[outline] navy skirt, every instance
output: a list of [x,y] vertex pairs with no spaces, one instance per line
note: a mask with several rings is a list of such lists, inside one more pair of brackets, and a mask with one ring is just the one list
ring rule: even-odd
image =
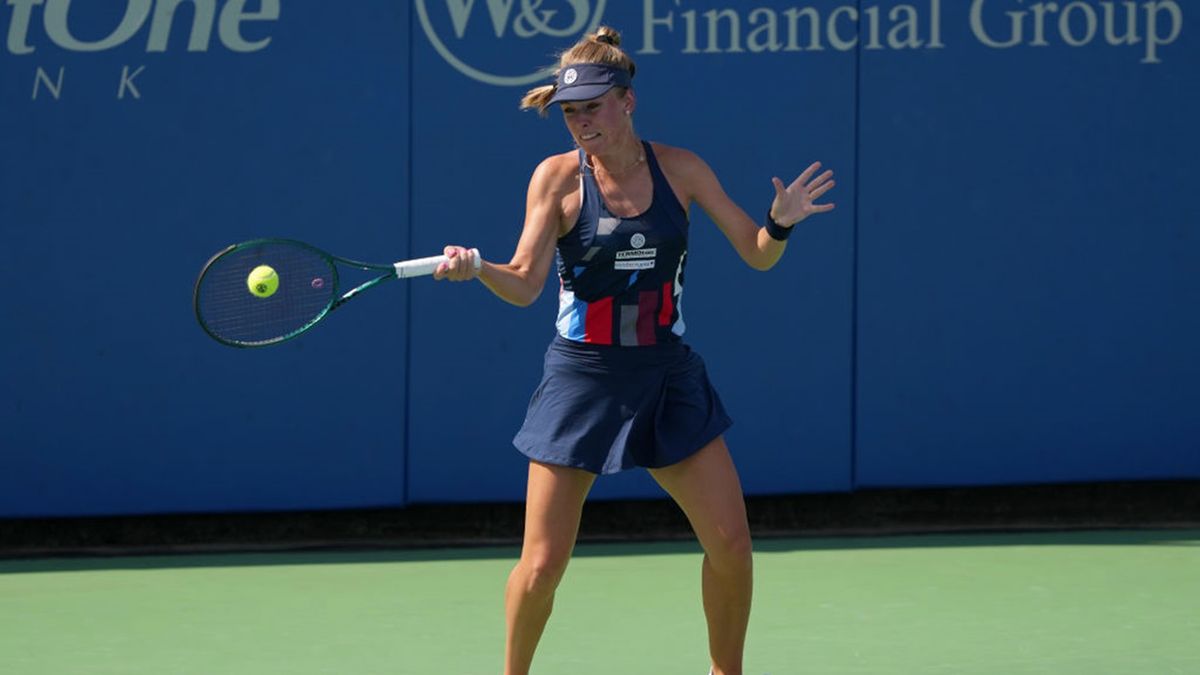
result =
[[514,439],[514,446],[529,458],[544,463],[584,469],[597,474],[609,474],[636,467],[658,468],[672,465],[692,455],[729,428],[732,423],[709,379],[702,358],[681,342],[635,347],[597,345],[575,342],[556,336],[546,352],[543,378],[531,398],[524,424]]

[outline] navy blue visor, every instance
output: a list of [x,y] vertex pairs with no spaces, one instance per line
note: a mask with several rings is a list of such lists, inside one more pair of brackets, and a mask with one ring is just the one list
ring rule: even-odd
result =
[[580,63],[559,70],[556,83],[557,89],[547,105],[558,102],[580,101],[593,99],[602,95],[614,86],[628,87],[632,79],[629,71],[619,67],[600,63]]

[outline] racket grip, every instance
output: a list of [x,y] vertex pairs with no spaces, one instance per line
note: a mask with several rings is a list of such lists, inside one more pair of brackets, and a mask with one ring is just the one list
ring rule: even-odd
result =
[[[394,263],[395,273],[398,278],[407,278],[430,275],[434,273],[439,265],[449,261],[448,257],[444,255],[435,256]],[[481,269],[482,257],[478,250],[474,248],[470,250],[474,255],[474,266],[476,273]]]

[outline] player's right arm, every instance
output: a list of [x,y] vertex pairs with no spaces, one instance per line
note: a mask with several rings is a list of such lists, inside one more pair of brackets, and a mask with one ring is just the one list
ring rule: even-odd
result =
[[[505,301],[518,306],[527,306],[533,303],[542,292],[555,252],[555,244],[566,220],[564,205],[569,203],[569,195],[578,190],[577,162],[572,153],[548,157],[535,169],[528,187],[524,227],[512,259],[507,265],[483,261],[478,277],[488,289]],[[439,278],[455,278],[461,268],[453,264]],[[456,257],[463,254],[458,247],[447,247],[446,255]],[[462,272],[470,270],[473,265],[461,265]]]

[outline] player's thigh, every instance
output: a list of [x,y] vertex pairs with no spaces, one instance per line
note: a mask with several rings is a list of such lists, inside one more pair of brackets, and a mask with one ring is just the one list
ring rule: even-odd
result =
[[681,462],[662,468],[650,470],[651,475],[676,502],[685,513],[703,547],[711,554],[719,553],[749,555],[750,536],[743,493],[738,475],[723,437],[719,436],[699,451]]
[[595,475],[584,470],[530,461],[527,490],[524,540],[522,557],[540,562],[563,561],[570,556],[578,531],[584,501],[595,479]]

